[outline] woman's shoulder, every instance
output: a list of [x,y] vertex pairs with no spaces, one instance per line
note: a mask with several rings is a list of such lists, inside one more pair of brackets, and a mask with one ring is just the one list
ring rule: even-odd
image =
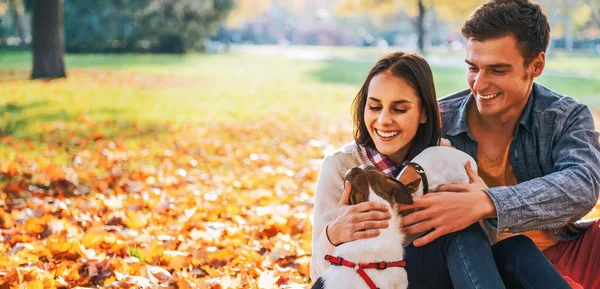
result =
[[323,164],[335,167],[341,171],[345,171],[354,167],[359,166],[365,163],[365,159],[367,159],[365,150],[360,146],[353,141],[342,145],[342,146],[327,153],[325,155]]
[[337,148],[325,153],[325,157],[336,158],[345,158],[353,156],[359,153],[364,150],[364,149],[353,141],[345,144],[340,147]]

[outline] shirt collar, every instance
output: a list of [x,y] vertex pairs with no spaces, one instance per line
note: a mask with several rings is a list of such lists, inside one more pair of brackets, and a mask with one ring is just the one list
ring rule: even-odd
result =
[[[451,119],[447,119],[450,121],[447,133],[450,136],[455,136],[459,134],[468,132],[468,125],[467,121],[468,109],[469,105],[472,103],[474,98],[472,93],[469,93],[468,97],[467,97],[460,103],[459,108],[451,115],[456,116]],[[520,118],[519,122],[525,129],[529,130],[531,123],[530,116],[533,108],[534,96],[538,88],[538,84],[534,83],[528,100],[526,105]]]
[[369,147],[365,147],[366,152],[369,159],[375,166],[379,170],[384,173],[388,176],[395,178],[398,176],[402,169],[409,161],[408,159],[404,161],[400,166],[394,162],[388,157],[378,152],[375,148]]

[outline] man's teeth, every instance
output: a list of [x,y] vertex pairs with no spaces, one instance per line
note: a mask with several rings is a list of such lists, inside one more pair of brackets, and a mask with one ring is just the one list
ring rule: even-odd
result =
[[494,93],[496,94],[484,95],[478,94],[479,98],[484,99],[491,99],[499,95],[501,93]]
[[396,131],[394,132],[384,132],[377,130],[375,131],[381,136],[387,138],[395,136],[399,134],[400,133]]

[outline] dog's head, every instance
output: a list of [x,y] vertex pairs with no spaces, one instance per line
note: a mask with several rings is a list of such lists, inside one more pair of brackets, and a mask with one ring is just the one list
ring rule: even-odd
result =
[[345,180],[349,181],[351,185],[349,204],[356,204],[370,200],[369,199],[370,190],[388,202],[393,206],[395,204],[412,204],[412,197],[413,191],[418,187],[418,183],[411,183],[406,185],[393,178],[387,176],[383,173],[373,166],[368,166],[364,167],[356,167],[350,170],[346,173]]

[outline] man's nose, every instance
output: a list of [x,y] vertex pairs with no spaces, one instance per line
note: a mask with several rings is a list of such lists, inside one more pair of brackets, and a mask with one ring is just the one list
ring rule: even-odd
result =
[[474,79],[473,88],[476,91],[480,92],[485,90],[489,85],[489,81],[485,73],[485,72],[480,71],[475,77]]

